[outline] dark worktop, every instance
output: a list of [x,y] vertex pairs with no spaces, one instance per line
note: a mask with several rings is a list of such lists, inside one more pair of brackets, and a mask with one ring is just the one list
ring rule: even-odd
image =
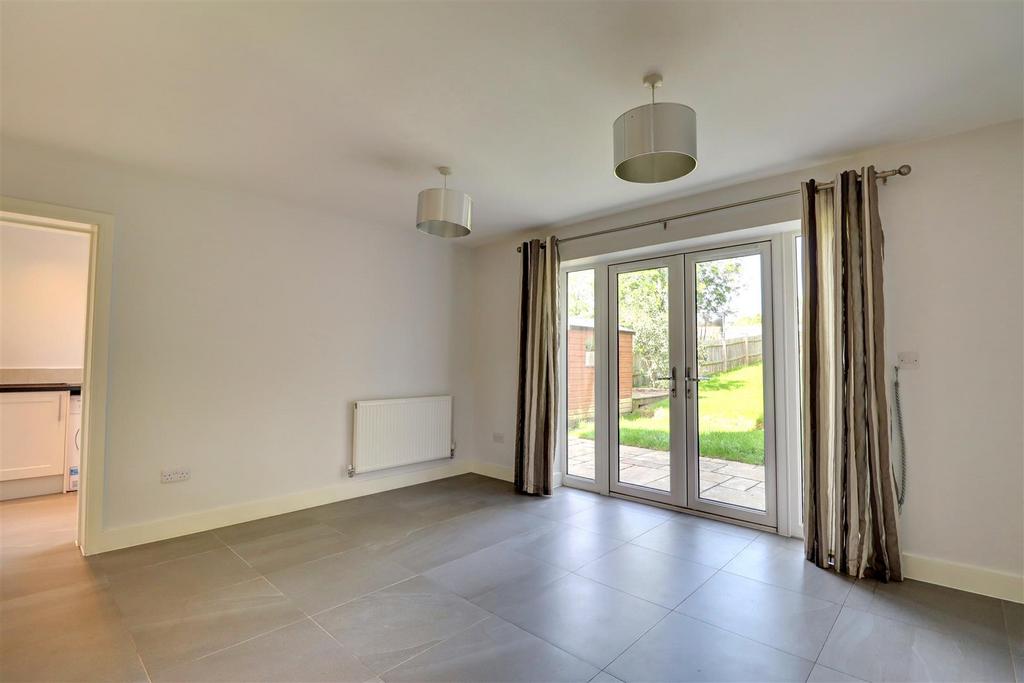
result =
[[40,384],[0,384],[0,393],[25,392],[69,391],[73,395],[77,395],[81,393],[81,384],[53,383],[42,383]]

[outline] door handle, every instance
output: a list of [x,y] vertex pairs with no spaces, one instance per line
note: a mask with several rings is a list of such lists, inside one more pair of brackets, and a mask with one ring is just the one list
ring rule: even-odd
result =
[[659,377],[654,379],[661,381],[667,380],[670,381],[670,395],[675,398],[677,394],[677,386],[676,369],[674,365],[671,369],[670,376],[666,377]]
[[710,378],[706,376],[696,376],[692,375],[692,368],[688,367],[684,379],[686,383],[686,392],[688,398],[692,397],[692,387],[697,383],[709,380]]

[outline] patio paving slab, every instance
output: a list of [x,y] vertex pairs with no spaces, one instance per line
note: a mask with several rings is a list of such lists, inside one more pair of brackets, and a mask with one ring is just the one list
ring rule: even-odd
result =
[[719,485],[722,487],[742,491],[746,491],[752,488],[758,484],[758,480],[743,478],[745,477],[729,477]]
[[[698,461],[700,473],[700,490],[702,498],[761,510],[765,510],[765,468],[761,465],[754,465],[703,456]],[[625,466],[620,475],[621,481],[662,491],[670,491],[670,452],[631,446],[620,446],[620,465]],[[568,439],[569,472],[577,476],[594,479],[594,442],[582,439]]]

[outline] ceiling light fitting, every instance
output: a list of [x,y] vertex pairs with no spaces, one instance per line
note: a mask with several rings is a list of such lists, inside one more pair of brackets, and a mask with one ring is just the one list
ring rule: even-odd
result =
[[654,103],[654,91],[664,83],[661,74],[649,73],[643,79],[644,86],[651,88],[651,103],[629,110],[616,119],[613,125],[615,174],[623,180],[639,183],[659,183],[677,179],[691,173],[697,167],[696,140],[696,112],[690,107],[682,104],[666,102]]
[[470,196],[460,191],[447,189],[447,176],[451,174],[451,168],[439,166],[438,170],[444,179],[442,187],[422,190],[418,196],[416,228],[422,232],[441,237],[461,237],[471,234],[471,220],[472,200]]

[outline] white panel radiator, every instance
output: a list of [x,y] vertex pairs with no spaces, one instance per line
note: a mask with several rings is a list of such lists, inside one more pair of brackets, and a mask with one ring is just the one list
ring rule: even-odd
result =
[[360,401],[355,402],[352,464],[348,469],[349,476],[411,464],[454,457],[451,433],[451,395],[430,397]]

